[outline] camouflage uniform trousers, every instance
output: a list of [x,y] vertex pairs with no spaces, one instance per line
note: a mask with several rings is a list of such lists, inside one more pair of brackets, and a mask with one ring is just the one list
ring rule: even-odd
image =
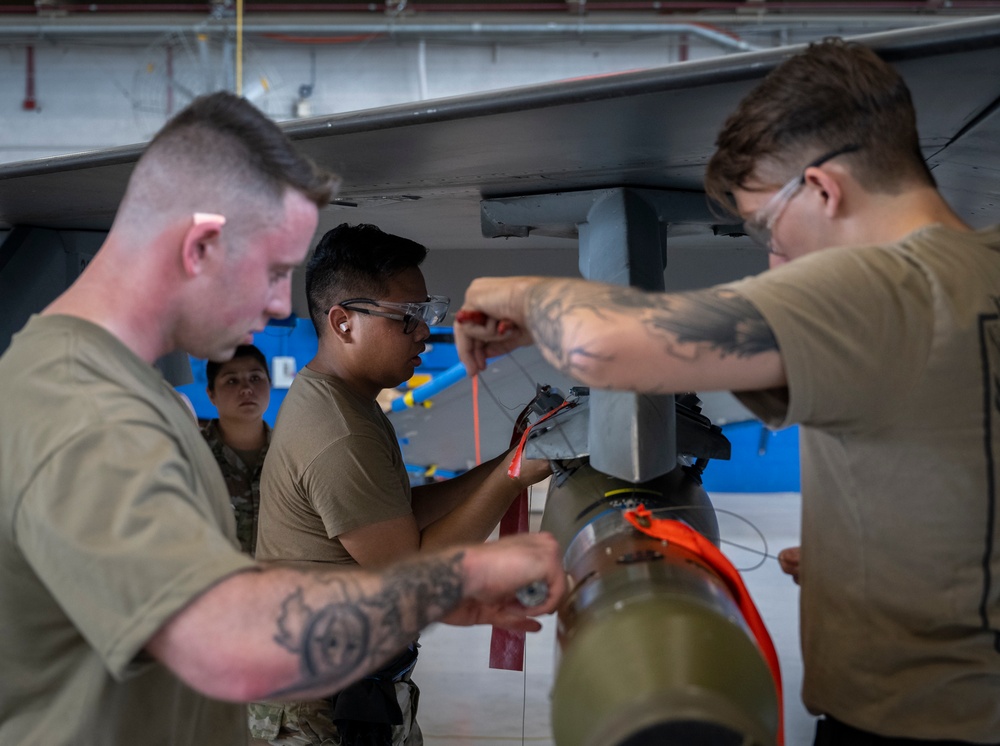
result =
[[[291,703],[251,703],[248,707],[249,712],[248,721],[251,737],[266,741],[273,746],[342,746],[332,717],[330,701],[325,700]],[[407,674],[394,684],[397,699],[403,718],[403,724],[392,726],[392,746],[423,746],[423,738],[419,725],[415,719],[420,691]]]

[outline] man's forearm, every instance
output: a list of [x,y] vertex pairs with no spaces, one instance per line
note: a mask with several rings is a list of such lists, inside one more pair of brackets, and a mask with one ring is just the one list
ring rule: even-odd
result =
[[453,478],[437,483],[412,487],[412,498],[414,514],[421,530],[440,519],[452,511],[482,485],[499,466],[503,465],[506,454],[500,455]]
[[450,512],[421,531],[421,551],[438,550],[457,544],[483,541],[488,537],[500,520],[513,500],[525,488],[519,481],[508,476],[507,472],[510,456],[510,451],[477,467],[474,474],[468,474],[471,478],[463,484],[451,485],[465,494],[463,498]]
[[[370,590],[363,584],[354,582],[342,572],[310,573],[281,601],[274,642],[293,656],[299,669],[296,680],[270,691],[266,698],[293,699],[329,693],[381,666],[416,637],[422,629],[451,611],[462,599],[461,551],[448,558],[395,566],[380,577],[376,588]],[[310,606],[304,588],[313,583],[314,595],[320,599]]]
[[[704,381],[702,368],[716,366],[718,362],[747,361],[764,354],[779,352],[775,336],[756,308],[737,293],[720,287],[679,294],[648,292],[636,288],[574,280],[550,280],[529,285],[524,294],[524,320],[544,356],[560,370],[589,385],[666,393],[687,390]],[[735,388],[723,381],[723,388]]]
[[356,568],[316,572],[279,568],[236,574],[210,590],[175,617],[149,644],[148,649],[190,685],[208,695],[228,700],[297,699],[328,695],[380,666],[415,638],[422,628],[453,610],[463,598],[462,550],[397,565],[382,573],[369,573]]

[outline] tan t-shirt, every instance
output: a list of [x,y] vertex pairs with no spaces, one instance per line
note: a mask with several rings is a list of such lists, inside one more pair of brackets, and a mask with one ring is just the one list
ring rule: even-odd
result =
[[758,308],[776,334],[787,376],[787,389],[741,395],[742,401],[774,427],[801,423],[802,515],[801,618],[805,672],[803,696],[807,706],[869,731],[913,738],[1000,741],[1000,472],[1000,229],[965,234],[934,225],[918,231],[894,246],[826,249],[730,286]]
[[0,596],[0,743],[26,745],[245,744],[244,707],[206,699],[189,688],[141,650],[166,620],[223,577],[255,565],[238,548],[232,511],[221,474],[187,407],[160,375],[104,330],[75,317],[33,317],[0,360]]
[[305,368],[298,373],[281,406],[262,473],[257,555],[259,560],[308,561],[345,564],[357,564],[336,537],[344,532],[412,513],[409,482],[393,427],[377,403],[353,393],[339,379]]

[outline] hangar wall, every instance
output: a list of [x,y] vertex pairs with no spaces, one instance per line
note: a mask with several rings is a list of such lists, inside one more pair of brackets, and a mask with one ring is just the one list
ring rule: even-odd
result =
[[[530,43],[502,42],[488,44],[456,40],[396,41],[389,39],[331,40],[323,44],[254,45],[251,39],[245,53],[244,94],[268,115],[279,121],[310,115],[329,114],[568,78],[664,65],[678,60],[683,51],[677,36],[665,38],[602,41],[572,40]],[[27,44],[11,43],[0,52],[0,162],[17,161],[145,141],[195,94],[232,86],[229,48],[217,39],[202,50],[194,32],[162,34],[139,46],[129,39],[106,37],[97,45],[79,38],[46,40],[33,44],[34,108],[26,108]],[[717,54],[719,50],[704,43],[689,44],[683,54],[692,59]]]
[[237,37],[233,18],[191,13],[87,13],[19,15],[0,10],[0,164],[145,141],[197,94],[225,88],[243,93],[276,121],[317,116],[559,80],[661,66],[745,50],[802,42],[832,34],[845,35],[945,21],[947,16],[922,14],[807,16],[738,14],[678,16],[651,12],[627,14],[449,13],[394,15],[387,13],[278,13],[249,16],[247,30]]

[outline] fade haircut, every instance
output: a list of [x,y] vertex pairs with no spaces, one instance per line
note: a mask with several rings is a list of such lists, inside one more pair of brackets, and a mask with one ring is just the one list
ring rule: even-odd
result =
[[716,141],[717,150],[708,164],[705,181],[706,194],[732,213],[737,212],[731,195],[734,189],[745,189],[762,165],[785,174],[783,181],[791,178],[809,162],[824,153],[846,146],[860,146],[858,151],[842,156],[853,177],[869,192],[896,193],[909,184],[936,185],[920,151],[915,112],[909,90],[900,75],[871,50],[859,44],[830,38],[813,44],[775,69],[744,99],[726,121]]
[[344,223],[329,231],[322,237],[307,265],[306,274],[306,290],[309,312],[318,335],[322,337],[327,326],[327,315],[331,307],[348,299],[361,297],[379,300],[388,292],[390,279],[402,271],[419,266],[426,256],[427,248],[411,240],[383,232],[372,224],[362,224],[354,226]]
[[133,172],[120,212],[124,227],[143,231],[143,224],[194,212],[220,213],[230,219],[226,230],[248,233],[270,222],[271,215],[282,207],[285,194],[289,189],[297,191],[320,208],[326,206],[336,191],[338,178],[299,153],[277,125],[246,100],[227,92],[217,92],[197,98],[168,122],[151,141]]
[[266,358],[261,350],[253,344],[248,345],[241,345],[237,347],[234,354],[230,360],[223,362],[209,360],[206,365],[206,370],[207,388],[214,393],[216,380],[223,365],[234,360],[247,357],[252,358],[258,362],[264,370],[269,382],[271,379]]

